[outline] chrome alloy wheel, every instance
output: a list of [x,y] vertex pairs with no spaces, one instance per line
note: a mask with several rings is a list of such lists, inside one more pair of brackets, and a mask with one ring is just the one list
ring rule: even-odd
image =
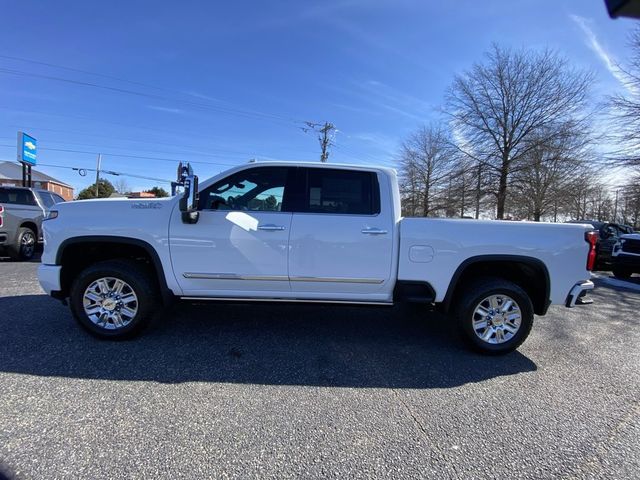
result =
[[83,295],[83,303],[84,311],[90,321],[99,327],[108,330],[116,330],[127,326],[134,318],[138,311],[138,299],[135,292],[130,285],[122,280],[111,277],[103,277],[92,282],[86,289]]
[[30,230],[26,230],[22,235],[20,239],[20,252],[23,257],[27,259],[31,258],[34,254],[36,241],[35,236]]
[[506,295],[498,294],[494,294],[484,299],[475,307],[473,315],[473,329],[476,335],[482,340],[490,344],[500,344],[511,340],[520,328],[522,317],[519,305],[513,299]]

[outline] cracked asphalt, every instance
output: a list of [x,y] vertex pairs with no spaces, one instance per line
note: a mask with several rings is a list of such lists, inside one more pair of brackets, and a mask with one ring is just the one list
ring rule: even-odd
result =
[[42,293],[36,281],[37,263],[0,262],[0,477],[15,478],[373,478],[640,478],[640,276],[632,279],[635,290],[598,278],[593,305],[574,308],[552,307],[546,317],[537,317],[531,336],[519,350],[505,357],[489,358],[470,353],[460,344],[445,317],[406,307],[381,308],[307,305],[177,304],[138,339],[124,342],[99,341],[87,335],[75,324],[67,308]]

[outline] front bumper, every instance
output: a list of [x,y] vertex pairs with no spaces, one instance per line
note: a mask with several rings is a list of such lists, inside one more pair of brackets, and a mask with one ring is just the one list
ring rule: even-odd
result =
[[640,271],[640,255],[628,254],[623,253],[625,252],[619,252],[618,254],[612,257],[612,263],[613,267],[619,266],[620,267],[638,269],[636,270]]
[[60,280],[61,266],[53,265],[41,264],[38,269],[38,280],[43,290],[49,295],[51,295],[55,292],[61,291],[61,282]]
[[580,299],[589,291],[594,289],[594,283],[590,281],[585,281],[575,285],[571,290],[566,300],[565,305],[570,308],[576,306],[576,303],[583,303],[577,301]]

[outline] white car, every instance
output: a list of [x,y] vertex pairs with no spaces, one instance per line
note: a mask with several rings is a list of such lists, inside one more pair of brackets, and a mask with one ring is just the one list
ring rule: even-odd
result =
[[416,218],[402,218],[396,171],[386,168],[334,164],[269,162],[244,164],[197,185],[197,177],[183,177],[184,195],[167,199],[137,200],[89,200],[58,205],[44,223],[45,247],[38,280],[46,292],[69,303],[74,316],[90,333],[107,338],[130,336],[146,325],[156,311],[171,298],[221,300],[333,303],[387,305],[403,301],[418,302],[451,314],[470,345],[485,353],[505,353],[518,347],[531,331],[534,314],[544,315],[551,303],[572,307],[593,285],[589,271],[595,259],[595,236],[588,225]]

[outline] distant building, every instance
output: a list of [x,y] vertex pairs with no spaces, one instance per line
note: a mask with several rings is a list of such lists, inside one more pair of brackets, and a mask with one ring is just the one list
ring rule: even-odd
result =
[[[73,199],[74,189],[69,185],[63,182],[32,168],[32,187],[50,191],[60,195],[68,201]],[[0,186],[22,186],[22,166],[15,162],[5,161],[0,163]]]
[[127,197],[131,199],[138,198],[156,198],[155,194],[150,192],[140,191],[142,192],[130,192],[126,194]]

